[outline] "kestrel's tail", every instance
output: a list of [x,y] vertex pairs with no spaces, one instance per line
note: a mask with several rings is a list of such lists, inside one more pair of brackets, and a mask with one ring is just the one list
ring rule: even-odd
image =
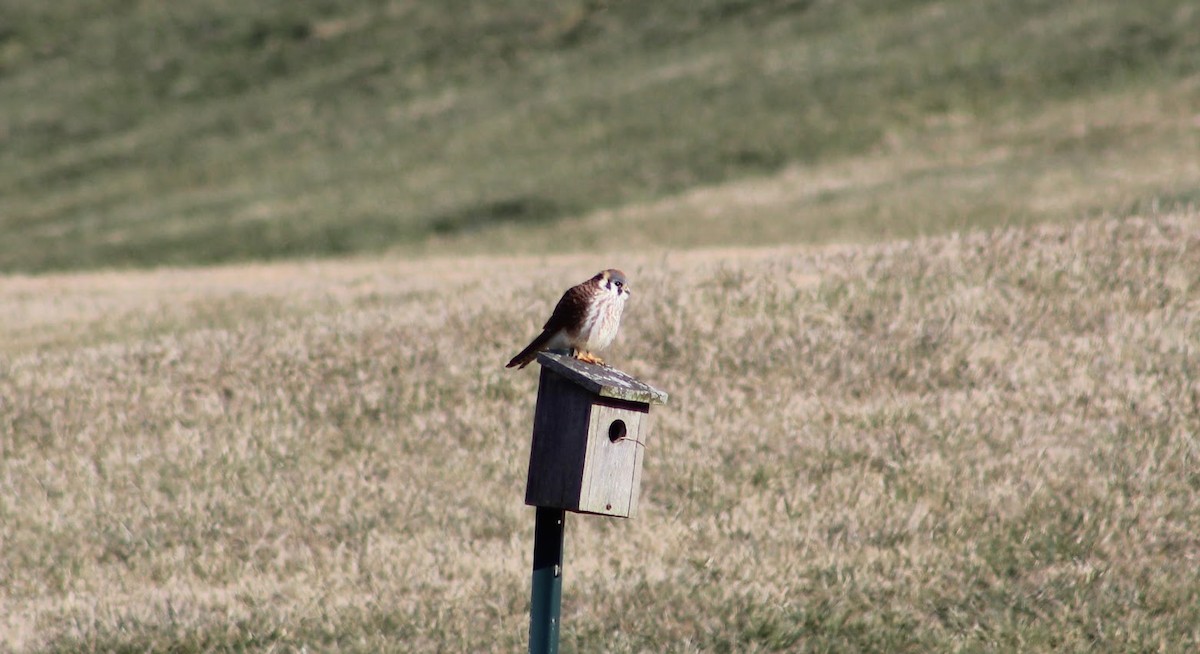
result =
[[543,331],[540,335],[533,340],[529,345],[511,360],[507,363],[506,368],[517,366],[519,370],[523,368],[535,359],[538,352],[545,348],[551,337],[550,331]]

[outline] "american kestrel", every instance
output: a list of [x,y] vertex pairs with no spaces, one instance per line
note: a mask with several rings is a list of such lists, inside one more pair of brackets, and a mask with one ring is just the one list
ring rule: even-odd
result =
[[571,348],[578,359],[587,363],[602,364],[602,360],[591,352],[608,347],[616,336],[625,303],[630,295],[625,274],[618,269],[608,269],[598,273],[590,279],[567,290],[559,301],[539,335],[505,366],[523,368],[535,359],[538,351]]

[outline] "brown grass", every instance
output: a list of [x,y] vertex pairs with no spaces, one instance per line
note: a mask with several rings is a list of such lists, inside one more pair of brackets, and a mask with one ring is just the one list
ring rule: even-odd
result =
[[536,374],[502,369],[503,362],[530,337],[561,290],[607,264],[626,268],[638,292],[610,361],[672,393],[648,446],[640,516],[630,521],[570,516],[567,537],[563,642],[566,651],[1045,651],[1185,651],[1200,644],[1200,438],[1200,212],[1160,217],[1014,229],[877,245],[584,258],[369,261],[6,279],[0,289],[0,647],[20,651],[174,650],[517,651],[525,646],[533,511],[521,504]]

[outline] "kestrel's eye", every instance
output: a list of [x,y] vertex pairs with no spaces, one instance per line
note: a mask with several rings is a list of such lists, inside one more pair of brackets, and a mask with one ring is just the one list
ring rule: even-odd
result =
[[624,286],[623,282],[618,280],[614,282],[617,287],[620,288]]

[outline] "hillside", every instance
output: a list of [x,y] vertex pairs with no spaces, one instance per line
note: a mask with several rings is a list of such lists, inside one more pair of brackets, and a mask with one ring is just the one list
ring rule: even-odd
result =
[[[184,264],[390,251],[400,254],[490,252],[498,245],[519,252],[626,248],[631,240],[653,247],[888,239],[957,229],[1129,214],[1187,205],[1198,197],[1200,11],[1189,0],[1050,2],[1043,0],[838,0],[595,2],[460,1],[428,3],[395,0],[148,3],[124,0],[6,0],[0,31],[0,272]],[[762,213],[755,204],[694,209],[688,202],[728,183],[767,186],[791,199]],[[621,219],[623,208],[662,202],[667,218],[646,226]]]
[[671,391],[646,452],[641,516],[631,521],[570,517],[567,532],[563,645],[569,651],[1192,651],[1200,644],[1200,515],[1195,511],[1200,395],[1200,213],[1092,221],[855,246],[704,250],[662,256],[325,261],[186,270],[9,277],[0,290],[0,648],[19,651],[519,651],[525,644],[533,512],[521,504],[536,374],[501,366],[528,339],[563,287],[608,264],[625,267],[637,292],[610,361]]

